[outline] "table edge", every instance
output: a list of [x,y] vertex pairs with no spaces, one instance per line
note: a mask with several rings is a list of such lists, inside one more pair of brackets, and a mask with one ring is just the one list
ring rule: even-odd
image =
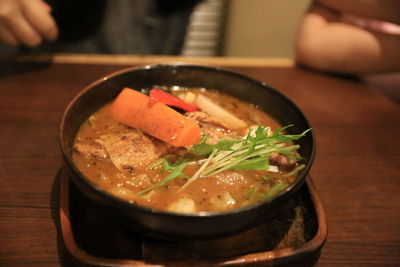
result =
[[158,63],[173,62],[180,62],[200,64],[224,66],[241,67],[293,67],[295,64],[294,60],[289,58],[272,58],[250,57],[199,57],[177,56],[141,55],[125,55],[117,54],[113,55],[103,54],[70,54],[59,53],[55,54],[46,54],[22,55],[4,56],[0,57],[0,63],[34,63],[49,62],[61,64],[101,64],[118,65],[142,65]]

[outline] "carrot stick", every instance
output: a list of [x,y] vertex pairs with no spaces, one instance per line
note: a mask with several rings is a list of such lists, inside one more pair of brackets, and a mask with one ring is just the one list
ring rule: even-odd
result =
[[185,146],[199,143],[201,138],[201,133],[199,125],[194,120],[184,117],[183,115],[162,103],[158,102],[150,105],[148,96],[130,88],[124,88],[110,106],[109,110],[113,118],[118,121],[129,126],[136,128],[167,143],[177,146]]

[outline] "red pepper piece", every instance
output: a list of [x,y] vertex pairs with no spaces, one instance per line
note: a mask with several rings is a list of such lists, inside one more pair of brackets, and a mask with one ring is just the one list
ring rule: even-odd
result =
[[149,95],[150,99],[150,104],[155,104],[156,102],[160,102],[167,105],[179,108],[187,112],[199,111],[200,109],[195,105],[190,104],[175,96],[160,89],[156,88],[155,88],[151,90]]

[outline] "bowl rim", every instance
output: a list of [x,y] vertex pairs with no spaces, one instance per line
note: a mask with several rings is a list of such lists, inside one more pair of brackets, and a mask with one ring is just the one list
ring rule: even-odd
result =
[[[177,69],[182,67],[189,68],[197,68],[212,71],[222,72],[228,75],[232,75],[250,82],[267,89],[285,100],[299,113],[306,124],[312,129],[310,122],[299,107],[290,99],[284,94],[268,84],[262,81],[240,72],[230,69],[224,67],[203,65],[184,62],[168,62],[164,63],[149,64],[124,68],[105,75],[92,82],[79,91],[69,102],[63,114],[59,127],[59,145],[64,161],[79,176],[80,180],[107,198],[117,202],[121,205],[131,208],[137,209],[154,214],[171,217],[199,218],[222,217],[233,215],[243,212],[249,212],[271,204],[274,201],[278,201],[287,197],[302,185],[313,164],[316,150],[316,140],[312,130],[306,134],[311,134],[312,147],[309,159],[304,169],[300,171],[304,174],[300,177],[298,176],[294,182],[270,199],[261,201],[257,203],[225,211],[213,211],[193,213],[181,213],[161,210],[132,203],[116,196],[106,191],[86,177],[73,162],[72,158],[67,151],[63,144],[64,134],[64,130],[66,126],[66,118],[70,111],[81,97],[94,88],[104,82],[112,79],[118,76],[132,72],[156,69],[161,68],[168,68]],[[212,88],[217,91],[217,88]]]

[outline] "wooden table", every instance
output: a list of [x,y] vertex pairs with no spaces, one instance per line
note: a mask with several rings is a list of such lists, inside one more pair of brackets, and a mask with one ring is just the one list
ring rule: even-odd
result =
[[54,182],[61,163],[57,137],[60,118],[67,104],[75,94],[85,86],[104,75],[128,66],[167,61],[187,61],[204,64],[225,66],[260,79],[282,91],[302,109],[312,124],[317,140],[317,154],[311,173],[325,208],[328,222],[329,234],[318,261],[317,266],[328,266],[339,264],[346,266],[353,265],[394,266],[400,262],[400,106],[376,89],[354,80],[331,76],[295,67],[288,61],[210,58],[189,59],[162,57],[101,57],[59,56],[53,58],[52,64],[41,57],[41,63],[30,63],[31,59],[15,61],[3,61],[0,65],[0,266],[26,265],[39,266],[54,266],[59,264],[59,257],[54,209],[57,186]]

